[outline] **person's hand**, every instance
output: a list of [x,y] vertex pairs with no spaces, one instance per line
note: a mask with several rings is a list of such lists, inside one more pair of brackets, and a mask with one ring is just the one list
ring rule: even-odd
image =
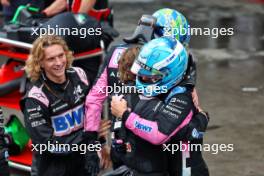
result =
[[1,4],[4,6],[10,6],[10,4],[9,0],[1,0]]
[[112,97],[111,106],[111,113],[115,116],[119,118],[122,118],[123,113],[128,109],[127,105],[127,101],[120,96],[114,96]]
[[195,106],[199,112],[202,111],[201,107],[199,105],[199,101],[198,97],[197,90],[194,88],[192,92],[192,96],[193,102]]
[[110,130],[109,130],[111,127],[111,120],[101,120],[98,134],[99,139],[101,137],[107,137],[108,133],[109,135]]
[[109,146],[105,145],[103,145],[101,150],[100,152],[100,156],[99,154],[100,158],[100,165],[102,169],[107,169],[111,167],[112,166],[112,162],[110,156],[110,150]]
[[91,176],[97,176],[100,171],[99,164],[99,158],[97,152],[93,151],[89,151],[85,153],[85,174]]

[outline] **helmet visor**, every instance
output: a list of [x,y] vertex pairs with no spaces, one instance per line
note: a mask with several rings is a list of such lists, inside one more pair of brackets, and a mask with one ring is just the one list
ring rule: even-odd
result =
[[138,79],[141,83],[146,84],[154,84],[158,83],[161,79],[162,81],[163,76],[157,75],[144,75],[138,74]]
[[[152,67],[150,67],[147,65],[138,60],[135,60],[131,68],[131,72],[138,75],[140,71],[141,72],[142,72],[143,69],[143,72],[147,72],[146,75],[156,75],[165,76],[165,73],[162,72]],[[140,73],[143,74],[144,74],[144,73]]]
[[138,60],[136,60],[133,65],[131,69],[132,72],[136,74],[137,74],[139,81],[146,84],[154,84],[160,81],[165,75],[165,74],[158,70],[154,68],[150,67],[143,63]]

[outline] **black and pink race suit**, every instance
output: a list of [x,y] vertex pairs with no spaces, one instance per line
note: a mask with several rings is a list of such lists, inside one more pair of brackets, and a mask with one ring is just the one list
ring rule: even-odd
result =
[[[119,159],[120,164],[125,164],[138,174],[149,175],[157,174],[160,175],[179,173],[185,172],[183,162],[186,157],[182,153],[178,153],[178,155],[170,156],[167,151],[163,151],[163,144],[167,142],[178,142],[182,140],[186,141],[190,139],[193,140],[196,136],[192,137],[193,130],[197,130],[197,133],[205,131],[208,122],[203,114],[197,113],[192,102],[192,98],[190,93],[195,82],[196,72],[189,67],[189,80],[184,80],[183,84],[191,88],[183,94],[175,94],[171,101],[174,101],[176,97],[186,103],[184,111],[180,116],[175,112],[173,110],[169,111],[171,108],[170,105],[166,106],[164,101],[168,95],[163,95],[158,97],[160,103],[150,100],[140,100],[147,104],[139,108],[141,104],[136,105],[136,112],[125,114],[123,120],[126,130],[126,140],[124,141],[127,151],[124,153],[116,151],[112,147],[112,155],[114,152],[114,160]],[[86,99],[86,113],[85,130],[91,132],[98,131],[101,118],[101,114],[103,107],[103,103],[109,95],[114,94],[108,90],[114,90],[114,87],[122,86],[118,78],[118,61],[121,55],[130,45],[119,45],[112,48],[106,57],[104,65],[99,73],[97,78]],[[158,107],[155,112],[148,114],[148,111],[152,111],[154,107]],[[191,158],[199,163],[203,161],[198,158]],[[208,172],[206,165],[202,165],[204,169]],[[186,167],[191,170],[191,168],[188,163]],[[197,114],[197,118],[193,118],[194,114]],[[192,61],[192,55],[188,58]],[[179,102],[175,102],[177,107]],[[177,171],[176,171],[172,168],[177,168]],[[190,176],[188,175],[180,174],[184,176]],[[170,140],[175,136],[174,140]]]
[[[84,102],[89,90],[89,83],[85,73],[81,68],[73,67],[66,70],[66,75],[67,79],[65,83],[61,84],[57,84],[51,81],[43,74],[40,77],[36,82],[30,84],[26,94],[20,103],[25,119],[25,125],[35,146],[37,172],[39,176],[55,175],[60,176],[73,175],[80,176],[84,175],[85,155],[81,155],[79,150],[74,152],[71,147],[74,145],[86,144],[86,142],[83,134],[84,116]],[[66,144],[70,146],[70,148],[47,148],[47,150],[40,153],[40,145],[52,146],[51,145],[55,146],[59,144]]]

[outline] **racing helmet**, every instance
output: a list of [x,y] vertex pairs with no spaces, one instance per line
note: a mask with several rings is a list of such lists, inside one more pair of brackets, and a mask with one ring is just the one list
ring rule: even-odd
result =
[[175,10],[167,8],[163,8],[154,12],[152,16],[156,17],[157,21],[156,21],[154,33],[155,33],[156,37],[167,36],[169,36],[180,41],[183,45],[187,46],[188,45],[190,40],[190,36],[188,28],[189,28],[189,24],[186,18],[179,12]]
[[146,96],[155,96],[160,94],[165,93],[170,89],[179,83],[183,78],[187,69],[188,61],[188,55],[186,50],[182,44],[178,41],[170,37],[160,37],[152,40],[148,43],[144,45],[140,52],[138,57],[135,61],[131,68],[131,71],[136,74],[136,87],[140,93],[142,93]]

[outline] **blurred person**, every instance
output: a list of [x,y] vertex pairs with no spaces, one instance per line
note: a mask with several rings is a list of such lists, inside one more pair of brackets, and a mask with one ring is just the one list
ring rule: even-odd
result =
[[87,13],[91,10],[100,10],[105,9],[109,7],[108,2],[108,0],[70,0],[72,1],[68,1],[69,7],[69,9],[75,13]]
[[17,9],[20,5],[26,5],[30,4],[30,6],[39,8],[40,10],[40,15],[37,16],[40,17],[50,17],[61,12],[66,9],[67,5],[67,2],[64,0],[51,0],[47,1],[43,0],[38,1],[32,0],[1,0],[1,3],[3,7],[3,10],[4,20],[6,23],[10,21],[15,13]]
[[69,9],[75,13],[85,13],[85,14],[92,9],[93,9],[94,5],[96,4],[97,0],[71,0],[73,1],[68,1]]
[[74,13],[82,13],[95,18],[99,21],[104,22],[108,22],[106,23],[102,23],[102,25],[104,25],[108,24],[113,27],[113,12],[111,7],[109,7],[108,2],[108,0],[70,0],[72,1],[67,1],[68,3],[68,10],[69,10]]
[[67,7],[67,2],[64,0],[53,0],[45,4],[45,9],[40,13],[44,14],[44,17],[51,17],[64,11],[66,11]]

